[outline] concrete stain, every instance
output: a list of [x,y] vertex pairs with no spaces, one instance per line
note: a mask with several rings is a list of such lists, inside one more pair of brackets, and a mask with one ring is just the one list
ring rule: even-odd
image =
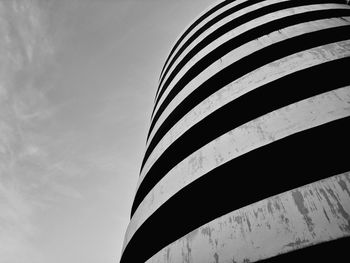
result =
[[350,197],[350,192],[345,182],[341,179],[340,178],[338,183],[342,190],[347,192]]
[[292,196],[297,207],[300,213],[304,215],[304,214],[308,214],[309,211],[308,210],[305,206],[304,203],[304,199],[301,193],[299,193],[301,192],[297,190],[292,192]]
[[322,201],[322,198],[320,194],[316,188],[315,192],[316,190],[316,195],[319,201]]
[[326,212],[324,208],[323,207],[323,211],[328,221],[329,223],[330,221],[330,220],[327,213]]
[[320,192],[323,196],[327,203],[330,208],[333,215],[337,216],[337,214],[335,209],[327,194],[324,190],[325,189],[320,188],[322,189],[319,189]]
[[215,158],[216,165],[220,165],[225,159],[223,158],[221,154],[218,154]]
[[259,214],[260,212],[261,214],[261,218],[264,220],[266,218],[264,209],[260,207],[258,209]]
[[281,210],[281,208],[277,200],[274,202],[274,206],[276,210]]
[[238,224],[242,224],[242,217],[240,216],[236,216],[235,218],[234,216],[234,221]]
[[166,252],[166,256],[167,262],[170,262],[170,248],[168,247]]
[[219,257],[218,253],[215,252],[214,255],[215,263],[219,263]]
[[300,245],[302,245],[309,242],[310,241],[306,239],[302,240],[299,238],[297,238],[295,242],[291,242],[285,245],[287,247],[298,248],[302,246]]
[[189,162],[189,166],[192,174],[196,173],[197,171],[203,167],[203,165],[204,157],[203,157],[201,152],[199,152],[199,156],[196,155],[190,158]]
[[336,200],[338,209],[337,210],[340,215],[347,221],[347,225],[343,227],[342,228],[343,231],[350,232],[350,217],[348,213],[345,210],[342,205],[339,201],[339,200],[334,193],[332,189],[328,188],[329,189],[326,189],[329,194]]
[[305,221],[310,232],[312,232],[314,228],[314,224],[312,221],[311,217],[308,215],[309,211],[305,205],[304,204],[304,200],[303,196],[300,191],[296,190],[294,191],[292,191],[292,196],[297,207],[300,213],[302,214]]
[[256,129],[258,134],[260,135],[261,140],[264,140],[262,141],[266,140],[266,134],[265,132],[260,125],[257,125]]
[[246,219],[249,231],[250,233],[252,231],[251,226],[251,224],[248,218],[248,216],[246,216]]
[[210,237],[211,237],[211,230],[209,226],[205,226],[207,227],[203,227],[201,230],[201,233],[204,235],[206,235]]
[[272,204],[270,200],[269,200],[267,205],[267,209],[270,214],[273,214]]
[[186,247],[187,245],[187,254],[190,256],[192,250],[189,243],[188,241]]
[[204,236],[208,236],[209,238],[209,243],[213,245],[212,234],[211,236],[212,232],[212,229],[208,226],[203,228],[202,227],[201,232]]
[[349,184],[350,182],[350,173],[346,173],[348,174],[345,174],[345,178],[348,182]]
[[186,263],[187,261],[188,263],[188,257],[187,259],[185,252],[184,254],[183,248],[181,252],[182,262]]
[[280,217],[282,222],[283,222],[288,225],[289,224],[289,220],[283,213]]
[[191,248],[188,241],[187,243],[186,241],[186,244],[185,253],[182,249],[182,262],[186,263],[190,263],[191,261]]

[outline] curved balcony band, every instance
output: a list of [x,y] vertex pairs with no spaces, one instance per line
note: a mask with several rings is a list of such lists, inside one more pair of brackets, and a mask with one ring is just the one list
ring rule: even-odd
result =
[[[165,76],[169,71],[171,67],[178,58],[190,44],[211,27],[228,16],[231,15],[245,7],[253,5],[260,2],[265,0],[240,1],[236,1],[231,0],[225,1],[216,6],[207,12],[194,22],[181,36],[174,46],[169,55],[163,67],[160,78],[159,85],[157,91],[156,96],[158,96],[159,89],[163,81]],[[204,26],[201,27],[188,38],[181,46],[173,56],[173,54],[178,47],[181,41],[184,41],[185,37],[193,30],[203,22],[207,18],[211,15],[215,14],[219,10],[229,5],[229,4],[233,4],[233,7],[220,13],[215,17],[206,22]],[[172,57],[170,62],[168,63],[170,57]],[[164,70],[166,66],[166,70]],[[152,114],[153,117],[153,111]]]
[[[183,66],[197,53],[210,42],[231,30],[234,25],[236,27],[257,17],[262,16],[274,10],[283,9],[294,6],[303,5],[308,5],[320,3],[341,3],[341,1],[334,1],[322,0],[315,1],[311,0],[307,1],[291,1],[287,0],[265,1],[259,1],[255,0],[251,1],[241,1],[242,3],[235,1],[236,5],[222,13],[213,19],[209,21],[204,25],[187,40],[181,47],[170,63],[166,70],[167,72],[171,66],[182,52],[197,38],[204,32],[211,32],[206,37],[192,48],[175,68],[176,69],[172,69],[171,74],[166,83],[163,85],[161,93],[156,100],[155,106],[152,113],[152,117],[161,96],[169,84],[169,83]],[[219,27],[213,32],[210,31],[211,27],[215,27]],[[159,84],[159,89],[165,76],[163,75]],[[224,25],[218,22],[224,20]],[[230,19],[232,15],[234,19]]]
[[161,71],[136,193],[131,210],[131,219],[126,232],[120,262],[174,263],[193,262],[283,262],[288,259],[303,262],[306,256],[331,261],[333,255],[346,256],[350,233],[350,164],[347,152],[350,146],[350,80],[348,71],[350,67],[350,8],[346,0],[227,0],[219,2],[200,15],[176,41],[167,58]]
[[[329,43],[334,41],[348,39],[350,27],[347,25],[341,27],[325,29],[309,33],[296,37],[287,39],[273,44],[249,55],[230,65],[207,80],[184,99],[181,102],[170,114],[157,131],[160,134],[157,140],[159,141],[164,135],[177,121],[191,110],[195,106],[214,92],[247,73],[261,66],[277,59],[297,52],[306,48]],[[325,10],[317,11],[318,14],[338,13],[338,11],[342,11],[350,16],[350,8],[343,10]],[[141,183],[147,187],[146,179],[156,181],[155,176],[151,175],[153,172],[149,171]],[[166,169],[160,157],[150,169],[157,170],[157,163]],[[166,157],[166,152],[172,151],[170,147],[164,151],[162,157],[175,164],[176,159],[170,159]],[[309,12],[300,14],[300,18],[309,19],[311,14]],[[279,20],[275,25],[280,25],[291,17],[286,17]],[[149,156],[150,150],[156,146],[150,144],[146,151],[145,156]],[[157,176],[164,176],[165,172],[156,171]],[[138,196],[135,199],[136,205],[142,198],[142,196],[138,200]],[[181,143],[177,140],[173,144],[172,149],[177,144]],[[137,195],[142,195],[143,190],[140,190]],[[260,28],[256,28],[258,33]],[[180,151],[185,155],[185,151]]]
[[[259,4],[254,3],[257,1],[246,1],[231,8],[226,16],[237,13],[240,9],[245,7],[244,15],[234,18],[236,19],[231,20],[218,28],[213,32],[207,36],[188,52],[184,58],[177,64],[175,69],[172,70],[171,75],[167,79],[166,83],[163,86],[157,99],[153,110],[152,117],[158,104],[160,98],[171,81],[186,63],[188,63],[199,51],[205,47],[211,42],[238,26],[259,17],[275,11],[297,6],[317,4],[324,3],[341,3],[345,0],[328,0],[286,1],[269,1],[265,1]],[[198,35],[194,33],[194,39],[204,31],[209,29],[212,25],[211,20],[199,30]],[[189,39],[183,46],[185,48],[190,44],[193,39]],[[248,6],[253,5],[254,9],[250,10],[247,10],[246,6],[250,7]],[[161,80],[159,85],[163,84]],[[221,18],[221,15],[217,17]],[[152,119],[152,123],[154,122]]]
[[[187,35],[193,30],[202,22],[211,15],[217,11],[231,3],[237,1],[235,0],[227,0],[220,3],[209,10],[197,18],[185,31],[181,34],[169,53],[168,57],[166,59],[160,74],[160,80],[163,76],[163,72],[169,61],[169,60],[182,41],[186,38]],[[157,89],[156,96],[158,92],[158,90]]]
[[[301,23],[307,19],[311,20],[313,15],[315,19],[325,17],[344,16],[348,15],[348,9],[335,10],[327,10],[311,11],[315,13],[307,14],[300,14],[283,17],[247,31],[240,35],[225,42],[219,47],[204,57],[188,70],[180,80],[175,84],[157,112],[154,119],[153,118],[149,132],[150,135],[158,119],[169,104],[176,99],[176,95],[188,85],[202,71],[213,63],[219,60],[228,53],[241,45],[264,35],[283,28],[283,25],[287,26],[297,22]],[[142,168],[153,149],[160,140],[164,134],[169,129],[169,125],[164,124],[167,120],[163,120],[148,145],[142,164]],[[167,122],[169,123],[172,118],[174,123],[178,120],[170,117],[169,115]]]

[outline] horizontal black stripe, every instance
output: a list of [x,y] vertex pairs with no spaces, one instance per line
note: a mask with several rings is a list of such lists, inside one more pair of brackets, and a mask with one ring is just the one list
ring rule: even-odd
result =
[[[181,47],[176,53],[167,67],[165,71],[160,80],[157,90],[156,95],[158,95],[159,90],[162,84],[166,74],[167,74],[173,64],[176,60],[189,45],[198,37],[209,28],[221,20],[230,15],[248,6],[250,6],[265,0],[252,0],[250,1],[246,1],[239,4],[229,9],[215,17],[211,20],[209,21],[193,34]],[[206,43],[204,46],[211,42],[218,37],[214,37],[214,34],[213,37],[208,38],[204,38]],[[202,48],[198,49],[198,46],[196,46],[197,51],[193,50],[191,52],[195,54],[198,53],[198,50],[202,49],[204,45],[203,41],[199,44],[200,46],[201,44]],[[219,31],[224,31],[222,30],[226,27],[223,27],[218,30],[214,31],[216,35],[220,34]],[[187,55],[184,59],[188,62],[189,59]],[[193,57],[193,55],[190,56]]]
[[[154,116],[151,123],[147,138],[148,140],[155,124],[163,112],[176,95],[194,78],[207,68],[209,66],[220,58],[236,48],[248,42],[282,28],[301,23],[324,18],[347,16],[350,12],[350,9],[332,9],[330,10],[322,10],[314,11],[293,15],[270,22],[247,31],[226,42],[208,54],[191,67],[174,86],[161,104]],[[296,4],[300,2],[291,1],[292,2],[286,2]],[[156,107],[157,103],[154,108]]]
[[[222,26],[207,36],[199,43],[180,61],[167,79],[158,96],[152,113],[152,117],[161,97],[173,79],[188,61],[204,48],[221,36],[237,27],[254,19],[262,16],[271,13],[293,7],[301,6],[320,3],[341,3],[343,0],[308,0],[304,1],[290,1],[282,2],[263,7],[239,17]],[[272,24],[266,24],[266,26],[256,29],[248,31],[245,35],[223,44],[210,55],[205,57],[197,63],[202,69],[195,69],[195,67],[188,72],[187,71],[188,77],[183,76],[185,83],[180,85],[184,87],[187,83],[201,72],[205,68],[236,47],[246,43],[262,35],[265,30],[269,30]],[[232,47],[234,48],[229,48],[234,42],[238,43]],[[282,28],[278,26],[276,30]],[[267,33],[275,30],[271,29]],[[251,37],[246,38],[243,36],[249,36]],[[182,80],[178,81],[181,83]],[[239,40],[244,40],[240,42]]]
[[[236,79],[268,63],[300,51],[317,46],[350,38],[350,27],[340,27],[338,28],[331,28],[305,34],[278,42],[255,52],[233,63],[229,66],[223,69],[203,83],[183,100],[169,115],[163,122],[157,130],[147,148],[142,162],[141,171],[144,165],[154,148],[167,132],[186,114],[199,103],[215,92]],[[304,13],[300,15],[298,21],[312,20],[316,16],[328,17],[337,16],[337,12],[350,14],[350,9],[346,10],[326,10]],[[291,16],[282,21],[278,20],[274,26],[285,25],[284,22],[294,23],[297,21],[285,21],[290,19],[293,20]],[[155,122],[152,122],[150,129],[154,128]]]
[[304,99],[338,88],[343,87],[350,84],[350,79],[348,73],[350,66],[350,57],[349,57],[325,63],[293,73],[266,84],[247,93],[241,96],[220,108],[190,128],[167,148],[154,163],[141,183],[136,193],[131,211],[132,215],[147,194],[171,169],[185,158],[206,144],[229,131],[247,122],[272,111]]
[[164,68],[168,61],[171,56],[175,50],[184,38],[200,23],[209,16],[215,12],[236,0],[226,0],[228,1],[224,1],[215,6],[200,17],[194,22],[192,23],[190,27],[189,26],[177,41],[171,50],[166,60],[162,69],[161,74],[162,75]]
[[350,132],[350,116],[294,134],[254,150],[225,163],[201,177],[182,189],[169,199],[148,218],[135,233],[123,252],[121,263],[132,262],[144,262],[164,247],[206,223],[230,212],[245,206],[277,194],[335,175],[349,171],[350,167],[349,157],[346,153],[350,146],[349,136]]

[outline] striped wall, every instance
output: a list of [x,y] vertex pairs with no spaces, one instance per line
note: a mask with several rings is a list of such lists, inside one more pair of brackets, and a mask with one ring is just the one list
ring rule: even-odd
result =
[[141,166],[137,189],[131,211],[131,219],[125,237],[121,262],[175,263],[192,262],[213,262],[217,263],[266,261],[283,263],[287,256],[297,261],[309,256],[332,260],[331,255],[346,254],[344,246],[349,244],[350,226],[350,139],[350,7],[345,0],[228,0],[218,2],[204,12],[180,35],[165,61],[157,88],[144,157]]

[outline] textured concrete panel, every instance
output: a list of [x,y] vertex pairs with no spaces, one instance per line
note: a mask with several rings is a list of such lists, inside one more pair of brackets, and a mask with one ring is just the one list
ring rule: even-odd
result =
[[[206,24],[206,23],[222,13],[233,7],[246,1],[247,0],[237,0],[232,2],[224,7],[216,11],[210,15],[201,22],[189,32],[189,34],[185,37],[183,39],[176,49],[174,51],[172,55],[170,56],[168,62],[163,66],[166,68],[171,60],[172,60],[174,56],[182,46],[194,33],[195,32]],[[214,25],[207,30],[202,33],[194,42],[185,49],[184,54],[185,54],[196,44],[206,36],[217,28],[221,25],[226,23],[228,19],[222,19]],[[204,11],[199,14],[189,25],[193,24],[193,23],[205,13],[218,4],[216,3],[215,3],[209,7]],[[179,35],[177,39],[173,42],[176,43],[178,40],[183,34],[187,29],[186,27]],[[181,55],[177,60],[177,61],[181,60],[182,57],[183,59],[183,55]],[[164,73],[164,71],[163,74],[162,73],[160,77],[161,79]],[[170,68],[173,69],[173,67]],[[168,71],[171,72],[171,70]],[[274,0],[277,1],[279,0]]]
[[[284,29],[266,36],[258,39],[258,41],[252,41],[234,50],[220,59],[205,70],[203,71],[186,86],[190,88],[182,91],[183,94],[178,94],[177,98],[173,100],[161,116],[167,116],[179,102],[206,80],[226,66],[253,52],[269,45],[288,38],[291,38],[299,34],[315,31],[324,28],[343,25],[348,23],[335,19],[335,23],[328,23],[328,20],[304,23],[290,27],[290,30]],[[213,42],[202,50],[183,67],[173,80],[161,98],[155,111],[157,111],[159,107],[171,89],[188,70],[203,57],[213,51],[220,45],[231,39],[236,37],[249,30],[258,26],[277,19],[296,14],[298,14],[310,11],[332,9],[341,7],[340,5],[334,4],[324,4],[322,5],[313,5],[290,8],[269,14],[255,19],[236,28]],[[162,118],[160,118],[157,123],[162,123]]]
[[[204,70],[196,77],[188,83],[184,89],[174,98],[161,115],[156,123],[148,141],[151,141],[156,131],[173,110],[191,93],[199,87],[203,83],[212,76],[229,65],[237,61],[241,58],[247,55],[277,42],[300,35],[305,34],[305,32],[313,32],[322,29],[335,27],[349,24],[349,22],[336,18],[330,19],[308,22],[285,28],[258,39],[249,42],[232,51],[220,59]],[[148,162],[142,172],[141,177],[147,172],[147,167],[152,166],[152,161]]]
[[[172,63],[160,85],[169,84],[156,102],[134,202],[132,208],[132,217],[125,235],[121,262],[176,263],[212,263],[253,262],[293,251],[316,251],[308,248],[320,243],[339,244],[339,240],[350,241],[350,161],[341,150],[349,148],[348,131],[350,116],[350,80],[345,76],[350,63],[350,7],[344,3],[335,4],[320,0],[266,0],[250,5],[244,0],[237,0],[210,14],[187,34],[174,50],[166,64]],[[241,2],[249,5],[208,26],[204,24]],[[228,23],[231,24],[204,43],[202,50],[196,49],[188,60],[186,55],[207,36]],[[186,42],[201,26],[206,29],[187,46]],[[173,63],[172,58],[185,45],[183,52]]]
[[187,114],[173,127],[168,132],[157,145],[150,156],[144,167],[144,169],[139,180],[138,185],[142,182],[144,174],[147,174],[148,170],[164,151],[171,144],[187,130],[204,118],[222,106],[244,94],[274,80],[303,69],[322,63],[344,57],[350,56],[350,40],[339,42],[321,46],[293,54],[268,64],[256,70],[249,73],[233,82],[210,96]]
[[[176,60],[176,63],[173,64],[165,78],[166,79],[171,71],[175,68],[179,61],[196,45],[207,36],[211,33],[232,20],[242,16],[247,13],[258,9],[265,6],[286,1],[292,1],[290,0],[275,0],[271,1],[266,0],[239,10],[219,21],[209,28],[199,36],[196,40],[192,42]],[[239,1],[235,1],[211,15],[210,18],[213,18],[219,14],[223,13],[225,11],[230,8],[239,5],[247,0],[241,0]],[[206,50],[200,55],[196,55],[196,61],[201,57],[209,52]],[[202,22],[191,32],[195,32],[197,28],[206,24]],[[230,32],[225,38],[229,37],[234,33]],[[222,43],[222,40],[217,40],[216,43]],[[185,39],[181,42],[185,44]],[[188,35],[190,36],[194,34],[193,33]],[[211,19],[205,19],[206,21]],[[185,38],[188,39],[189,37]]]
[[172,196],[181,189],[210,171],[226,162],[257,148],[283,138],[291,134],[317,126],[327,122],[348,116],[350,116],[350,87],[347,87],[329,92],[298,102],[265,115],[247,123],[214,140],[186,158],[173,169],[149,192],[136,211],[128,227],[125,237],[125,246],[135,232],[150,215]]
[[204,225],[164,248],[146,262],[151,263],[213,263],[252,262],[295,250],[319,243],[345,237],[350,235],[350,173],[344,173],[274,196],[234,211]]

